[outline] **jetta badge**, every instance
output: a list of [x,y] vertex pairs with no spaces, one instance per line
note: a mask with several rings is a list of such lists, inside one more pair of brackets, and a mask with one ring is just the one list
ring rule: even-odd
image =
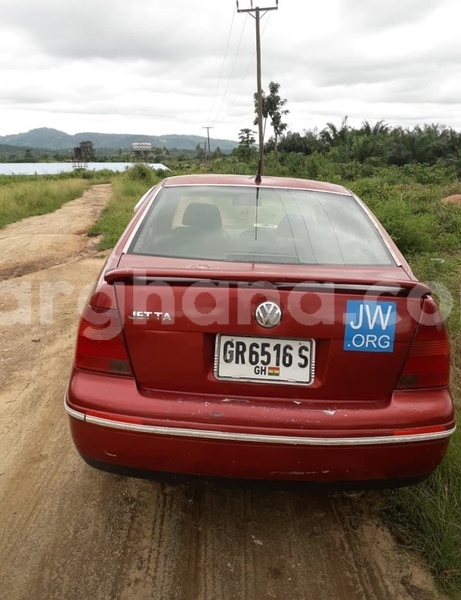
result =
[[137,320],[142,321],[150,319],[155,319],[158,321],[166,322],[167,321],[172,321],[171,315],[167,312],[140,311],[133,311],[131,315],[128,316],[128,319],[133,320]]
[[282,312],[279,306],[273,302],[264,302],[257,307],[255,313],[256,320],[261,327],[270,328],[277,326],[280,322],[282,317]]

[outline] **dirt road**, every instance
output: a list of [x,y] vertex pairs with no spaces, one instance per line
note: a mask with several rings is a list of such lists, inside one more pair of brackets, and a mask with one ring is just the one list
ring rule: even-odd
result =
[[70,366],[79,307],[103,262],[96,256],[95,245],[83,234],[109,199],[110,186],[99,186],[50,215],[28,219],[0,231],[0,597],[5,600],[265,600],[270,598],[295,600],[426,600],[437,598],[430,577],[415,560],[398,551],[375,515],[378,494],[317,496],[309,493],[222,489],[203,484],[176,487],[100,473],[84,465],[72,446],[62,402]]

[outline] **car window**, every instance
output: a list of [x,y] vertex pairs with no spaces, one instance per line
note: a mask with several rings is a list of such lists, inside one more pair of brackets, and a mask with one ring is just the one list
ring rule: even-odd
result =
[[395,264],[380,235],[359,203],[350,195],[302,190],[211,185],[166,187],[159,193],[140,226],[128,253],[225,261],[300,264],[379,265]]

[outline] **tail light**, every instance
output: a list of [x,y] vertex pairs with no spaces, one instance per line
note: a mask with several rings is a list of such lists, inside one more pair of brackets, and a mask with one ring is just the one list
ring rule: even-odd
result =
[[81,319],[78,334],[75,361],[75,366],[80,369],[121,376],[133,376],[131,364],[127,350],[122,328],[122,323],[117,309],[97,308],[90,306],[86,306]]
[[398,389],[410,389],[444,387],[449,386],[450,358],[450,349],[448,336],[436,303],[432,298],[426,298],[423,304],[421,317],[417,329],[407,360],[398,384]]

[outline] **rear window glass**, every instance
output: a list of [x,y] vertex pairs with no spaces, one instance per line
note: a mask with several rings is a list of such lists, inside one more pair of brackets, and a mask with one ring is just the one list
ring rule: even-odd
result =
[[361,206],[352,196],[322,192],[273,188],[255,188],[224,186],[177,186],[162,189],[144,219],[129,249],[130,253],[156,256],[240,262],[281,263],[291,264],[376,265],[390,265],[394,263],[380,235]]

